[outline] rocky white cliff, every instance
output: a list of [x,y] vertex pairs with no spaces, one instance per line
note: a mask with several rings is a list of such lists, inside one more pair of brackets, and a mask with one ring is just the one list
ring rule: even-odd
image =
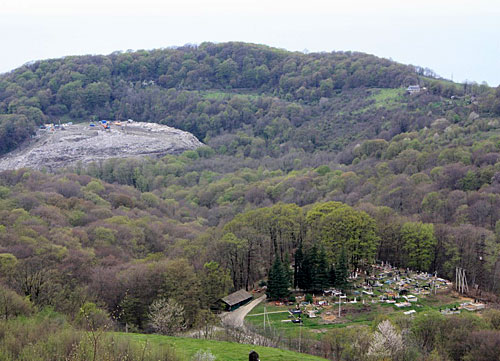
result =
[[168,154],[177,154],[187,150],[192,150],[204,145],[195,136],[188,132],[163,125],[141,122],[124,122],[119,125],[111,123],[110,130],[105,130],[98,122],[92,128],[88,123],[62,126],[60,130],[53,127],[38,131],[35,137],[30,142],[19,149],[0,157],[0,170],[24,168],[45,169],[49,170],[66,166],[79,162],[85,164],[111,158],[125,158],[147,156],[162,156]]

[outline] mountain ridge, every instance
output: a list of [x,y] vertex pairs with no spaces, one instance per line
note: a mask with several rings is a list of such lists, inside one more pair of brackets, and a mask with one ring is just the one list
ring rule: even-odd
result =
[[[117,53],[106,56],[73,56],[36,62],[26,65],[0,76],[0,154],[15,148],[32,134],[38,125],[52,121],[80,121],[92,119],[131,119],[156,122],[189,131],[202,140],[236,132],[248,125],[259,138],[267,137],[258,124],[263,117],[267,123],[277,118],[286,119],[291,125],[281,125],[298,132],[311,133],[318,121],[330,117],[332,106],[347,119],[336,119],[336,125],[358,122],[345,103],[362,101],[364,89],[393,89],[414,84],[425,85],[432,96],[464,94],[473,88],[437,79],[425,78],[425,69],[401,64],[374,56],[355,52],[340,52],[303,54],[260,45],[240,43],[203,43],[198,46],[187,46],[170,49]],[[338,149],[346,146],[345,142],[329,138],[310,140],[324,147],[333,142]],[[253,91],[253,95],[244,99],[237,97],[240,90]],[[307,151],[307,139],[301,139],[295,147],[302,147]],[[217,93],[230,94],[228,99],[217,98]],[[281,136],[276,145],[289,142]],[[391,125],[391,132],[398,132],[397,125]],[[396,115],[392,113],[390,121],[398,122]],[[371,130],[370,137],[376,136],[376,130]]]

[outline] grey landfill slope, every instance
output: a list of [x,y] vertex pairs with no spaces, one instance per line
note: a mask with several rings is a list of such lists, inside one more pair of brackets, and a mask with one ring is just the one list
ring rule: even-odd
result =
[[203,145],[195,136],[188,132],[155,123],[135,122],[130,124],[112,125],[110,130],[105,130],[100,126],[90,127],[88,123],[65,126],[63,130],[39,130],[36,136],[21,148],[5,155],[0,158],[0,170],[27,168],[50,170],[73,165],[79,162],[83,164],[114,158],[128,158],[148,156],[158,157],[168,154],[178,154],[188,150],[193,150]]

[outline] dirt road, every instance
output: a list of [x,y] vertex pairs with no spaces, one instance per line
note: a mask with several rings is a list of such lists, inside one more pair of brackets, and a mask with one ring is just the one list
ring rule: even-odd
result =
[[223,324],[227,326],[239,328],[243,327],[244,323],[244,319],[247,314],[255,307],[261,302],[266,299],[266,295],[264,295],[241,307],[234,311],[225,313],[221,316],[221,320]]

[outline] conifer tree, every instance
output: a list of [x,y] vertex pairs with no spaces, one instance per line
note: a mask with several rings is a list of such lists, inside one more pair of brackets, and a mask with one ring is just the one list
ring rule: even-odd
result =
[[310,286],[311,282],[311,264],[310,260],[311,256],[310,254],[310,250],[306,250],[303,255],[303,259],[301,263],[301,266],[298,271],[298,278],[297,282],[298,288],[302,289],[303,290],[308,290]]
[[273,264],[269,272],[267,288],[267,294],[270,299],[281,299],[286,298],[289,294],[289,283],[288,271],[284,267],[278,256],[276,256]]
[[314,245],[304,253],[302,280],[302,285],[298,287],[304,290],[313,290],[313,284],[316,272],[315,267],[317,260],[317,247]]
[[304,256],[302,246],[302,242],[300,242],[298,248],[295,253],[294,258],[295,262],[294,267],[294,280],[293,284],[294,288],[300,287],[303,283],[300,279],[303,277],[303,272],[302,267]]
[[330,283],[328,260],[326,253],[323,247],[320,248],[316,245],[314,245],[304,253],[303,260],[300,268],[298,271],[298,287],[304,290],[313,291],[322,291],[328,288]]
[[318,255],[317,262],[315,266],[315,278],[313,283],[314,285],[314,290],[318,291],[322,291],[326,290],[329,286],[329,272],[328,259],[324,248],[321,247],[317,255]]
[[344,246],[342,246],[338,261],[336,265],[335,275],[336,287],[341,289],[344,290],[348,285],[347,281],[348,277],[347,257],[346,254]]
[[288,253],[284,255],[286,256],[285,257],[284,260],[282,264],[287,278],[288,286],[288,287],[292,286],[293,271],[291,271],[291,267],[290,260]]
[[335,287],[336,285],[336,269],[335,265],[331,265],[329,268],[329,286]]

